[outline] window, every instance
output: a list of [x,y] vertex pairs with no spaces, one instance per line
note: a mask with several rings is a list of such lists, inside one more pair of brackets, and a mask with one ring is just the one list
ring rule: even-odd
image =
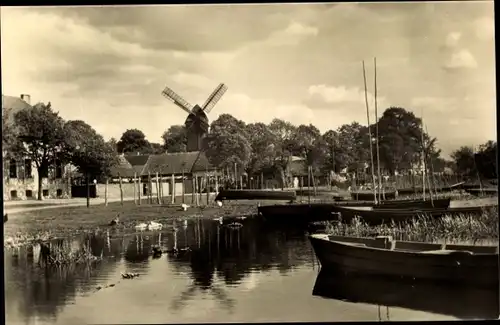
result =
[[29,159],[25,159],[25,163],[24,161],[25,167],[24,165],[25,171],[25,178],[31,178],[33,177],[32,172],[32,161]]
[[43,166],[40,168],[40,172],[39,177],[44,178],[48,178],[48,166]]
[[49,191],[46,189],[45,189],[42,191],[43,197],[48,197],[49,195]]
[[57,197],[62,197],[63,193],[62,189],[57,189],[57,195],[56,193]]
[[26,197],[28,198],[32,198],[33,196],[32,190],[26,190]]
[[17,165],[16,160],[12,159],[10,160],[9,169],[9,177],[12,178],[17,178]]
[[16,190],[12,190],[10,193],[11,197],[11,199],[16,199],[18,198],[17,193],[17,191]]
[[63,173],[63,169],[62,164],[60,161],[57,161],[56,164],[55,172],[56,176],[55,174],[56,179],[58,179],[62,178]]

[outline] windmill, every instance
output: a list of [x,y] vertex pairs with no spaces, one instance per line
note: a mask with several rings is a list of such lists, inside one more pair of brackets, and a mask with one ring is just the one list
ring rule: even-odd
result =
[[227,87],[225,84],[221,83],[212,93],[201,107],[198,104],[193,106],[176,93],[171,88],[167,87],[162,91],[162,95],[171,101],[176,105],[188,113],[188,117],[186,118],[185,125],[187,133],[187,152],[196,151],[200,151],[203,137],[208,133],[209,125],[208,116],[207,116],[226,91]]

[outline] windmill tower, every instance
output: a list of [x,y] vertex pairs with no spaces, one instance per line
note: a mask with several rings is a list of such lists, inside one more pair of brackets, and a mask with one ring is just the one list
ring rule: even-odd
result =
[[198,105],[193,106],[176,93],[171,89],[167,87],[162,91],[162,95],[171,101],[176,105],[188,113],[185,123],[187,134],[187,150],[188,152],[201,150],[203,137],[208,133],[209,125],[208,116],[207,116],[223,95],[227,91],[227,86],[221,83],[212,93],[201,107]]

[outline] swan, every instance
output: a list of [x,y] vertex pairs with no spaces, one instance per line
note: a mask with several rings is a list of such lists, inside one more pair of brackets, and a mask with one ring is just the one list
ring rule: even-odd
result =
[[161,230],[163,226],[162,224],[152,221],[147,225],[148,230]]
[[147,229],[148,228],[148,224],[144,223],[141,223],[135,226],[135,228],[136,230],[143,231]]

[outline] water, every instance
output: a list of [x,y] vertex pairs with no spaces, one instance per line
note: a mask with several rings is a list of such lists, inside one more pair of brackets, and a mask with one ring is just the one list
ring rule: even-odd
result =
[[[103,261],[92,267],[76,267],[49,272],[37,266],[39,249],[22,248],[16,253],[5,251],[6,324],[128,323],[256,322],[283,321],[340,321],[417,320],[471,318],[491,318],[498,314],[498,302],[494,299],[465,299],[472,294],[455,294],[451,300],[441,291],[432,293],[435,300],[442,294],[443,299],[431,308],[410,302],[405,292],[393,293],[390,301],[373,294],[363,298],[363,292],[346,284],[355,283],[348,279],[317,280],[319,268],[306,236],[302,231],[276,231],[250,219],[243,220],[241,228],[231,228],[216,221],[195,219],[188,222],[174,222],[159,232],[137,233],[124,235],[112,232],[88,235],[65,241],[76,251],[87,244],[95,255],[104,257]],[[150,246],[159,244],[165,249],[190,247],[190,251],[176,255],[164,253],[161,258],[152,259]],[[132,272],[141,274],[137,279],[122,279],[121,272]],[[319,296],[318,287],[324,288]],[[367,286],[377,280],[369,280]],[[385,303],[395,307],[384,307]]]

